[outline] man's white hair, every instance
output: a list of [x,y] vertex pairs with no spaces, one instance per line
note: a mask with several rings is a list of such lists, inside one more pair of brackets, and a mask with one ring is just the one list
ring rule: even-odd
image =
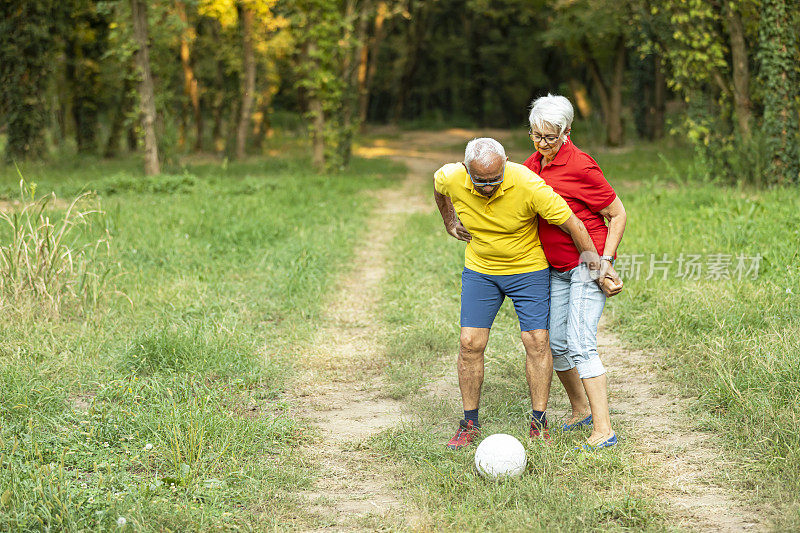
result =
[[477,161],[484,166],[492,164],[497,157],[506,158],[506,154],[502,145],[496,140],[492,138],[476,138],[468,142],[465,151],[464,163],[471,171],[471,162]]
[[532,102],[531,110],[529,116],[529,123],[531,128],[536,127],[542,129],[549,127],[554,127],[559,129],[559,136],[561,136],[566,130],[570,128],[574,118],[574,110],[569,100],[564,96],[548,94],[547,96],[539,97]]

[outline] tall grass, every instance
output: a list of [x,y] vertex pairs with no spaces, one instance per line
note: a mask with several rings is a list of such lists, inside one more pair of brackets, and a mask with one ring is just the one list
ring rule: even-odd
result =
[[[350,256],[372,203],[365,191],[393,183],[399,169],[390,165],[357,160],[348,176],[316,176],[302,159],[286,155],[267,160],[190,166],[173,174],[144,180],[124,162],[86,161],[81,165],[30,168],[42,190],[62,195],[81,191],[89,179],[103,202],[106,224],[87,236],[107,230],[114,242],[109,255],[126,274],[114,282],[131,300],[101,299],[90,321],[79,313],[65,313],[59,321],[48,321],[31,312],[22,320],[3,315],[0,319],[0,530],[113,530],[119,517],[126,517],[128,529],[190,531],[217,529],[270,530],[292,521],[313,524],[311,512],[303,507],[294,491],[310,484],[311,469],[296,448],[306,441],[306,428],[281,398],[292,369],[296,342],[311,335],[321,304],[318,295],[328,290],[340,267]],[[15,179],[0,172],[0,189]]]
[[85,310],[94,308],[105,290],[112,272],[108,258],[110,235],[103,225],[103,212],[97,205],[96,198],[90,193],[80,194],[67,205],[63,213],[51,218],[53,214],[48,210],[57,200],[53,193],[36,198],[36,184],[28,184],[21,179],[19,185],[19,204],[0,212],[0,220],[6,224],[6,231],[0,234],[0,307],[23,305],[33,300],[47,311],[58,314],[66,300],[72,299]]

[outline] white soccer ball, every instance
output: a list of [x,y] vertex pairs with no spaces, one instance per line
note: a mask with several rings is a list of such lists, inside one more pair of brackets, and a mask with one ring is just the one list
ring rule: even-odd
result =
[[480,475],[487,478],[496,479],[503,477],[519,477],[523,472],[527,462],[526,452],[521,442],[513,436],[506,434],[493,434],[483,440],[478,447],[475,453],[475,465]]

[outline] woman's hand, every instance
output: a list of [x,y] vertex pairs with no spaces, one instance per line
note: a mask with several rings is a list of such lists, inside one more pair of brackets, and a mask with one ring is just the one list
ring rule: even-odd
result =
[[603,265],[601,269],[601,275],[598,279],[597,282],[601,289],[607,297],[611,297],[621,292],[624,284],[611,264],[606,261],[603,261]]

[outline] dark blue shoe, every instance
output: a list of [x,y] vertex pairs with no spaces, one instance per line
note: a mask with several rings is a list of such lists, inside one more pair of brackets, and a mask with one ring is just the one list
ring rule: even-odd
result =
[[591,451],[615,446],[618,443],[616,434],[615,433],[610,437],[602,442],[595,445],[587,444],[575,448],[575,450],[580,450]]
[[591,414],[584,419],[570,424],[565,424],[561,426],[561,431],[569,431],[577,429],[581,427],[588,426],[592,426],[592,416]]

